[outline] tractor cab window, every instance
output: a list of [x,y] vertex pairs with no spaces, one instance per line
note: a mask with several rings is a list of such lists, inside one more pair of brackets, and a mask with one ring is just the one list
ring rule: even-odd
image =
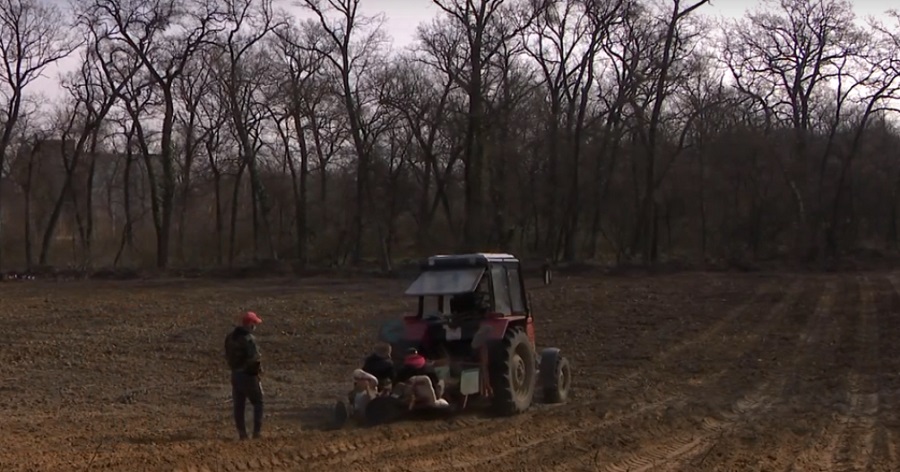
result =
[[422,298],[422,314],[424,318],[428,318],[439,317],[441,314],[446,312],[446,298],[441,296],[426,296]]
[[491,268],[491,274],[494,290],[494,311],[506,315],[511,314],[511,307],[509,285],[506,268],[501,265],[496,265]]
[[483,315],[487,313],[490,308],[490,288],[489,281],[486,277],[482,277],[478,285],[474,291],[456,294],[450,299],[450,311],[455,314],[468,313],[477,313]]
[[511,267],[507,267],[510,290],[509,292],[511,300],[511,311],[515,313],[523,313],[526,311],[519,270],[518,268]]

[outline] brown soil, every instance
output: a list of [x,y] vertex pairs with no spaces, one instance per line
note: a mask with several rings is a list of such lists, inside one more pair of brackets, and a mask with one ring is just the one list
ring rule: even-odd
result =
[[[855,274],[690,274],[649,277],[557,277],[553,286],[532,289],[540,346],[562,347],[576,368],[573,396],[565,406],[536,405],[528,414],[502,420],[476,414],[401,423],[372,429],[326,430],[332,404],[348,390],[348,374],[368,351],[380,322],[414,308],[414,302],[399,297],[404,283],[380,279],[346,282],[330,280],[210,282],[29,282],[0,284],[0,311],[5,319],[0,361],[0,470],[71,471],[356,470],[634,471],[653,470],[900,470],[900,275],[870,272]],[[231,421],[228,377],[221,345],[235,313],[252,308],[265,319],[257,334],[265,356],[266,436],[262,441],[237,442]]]

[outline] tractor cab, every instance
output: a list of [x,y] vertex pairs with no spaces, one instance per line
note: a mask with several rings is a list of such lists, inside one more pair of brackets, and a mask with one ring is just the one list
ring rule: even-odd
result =
[[521,274],[520,262],[514,256],[503,254],[473,254],[471,255],[437,256],[430,257],[421,265],[421,273],[406,290],[405,295],[420,297],[419,316],[426,315],[428,311],[441,313],[450,312],[482,311],[485,315],[489,313],[493,316],[508,316],[514,314],[524,314],[528,311]]
[[419,298],[416,315],[405,318],[408,327],[417,326],[423,333],[407,332],[407,340],[419,339],[422,343],[418,346],[428,357],[437,358],[449,356],[459,358],[470,358],[474,356],[472,343],[480,344],[476,338],[480,330],[488,335],[489,328],[495,324],[505,326],[506,322],[502,320],[514,317],[530,326],[531,322],[519,260],[512,255],[479,253],[447,256],[432,256],[422,263],[420,275],[407,288],[405,295]]

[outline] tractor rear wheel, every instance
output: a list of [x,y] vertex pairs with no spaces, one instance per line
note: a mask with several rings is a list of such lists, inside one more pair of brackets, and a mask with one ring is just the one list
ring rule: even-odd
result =
[[520,328],[510,329],[494,351],[490,368],[490,380],[494,395],[493,405],[499,414],[507,416],[518,414],[525,411],[531,406],[536,386],[536,357],[534,347],[525,332]]

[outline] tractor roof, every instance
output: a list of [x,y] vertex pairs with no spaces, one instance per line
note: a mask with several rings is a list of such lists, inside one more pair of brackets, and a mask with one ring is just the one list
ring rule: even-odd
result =
[[414,296],[449,295],[471,292],[475,290],[481,280],[482,276],[491,263],[504,262],[518,263],[518,258],[509,254],[481,253],[474,253],[470,254],[446,255],[431,256],[422,263],[421,272],[415,281],[409,287],[404,294]]
[[473,267],[487,267],[489,263],[500,262],[518,262],[517,258],[511,254],[499,253],[468,253],[470,254],[437,255],[429,257],[422,265],[422,270],[450,268]]

